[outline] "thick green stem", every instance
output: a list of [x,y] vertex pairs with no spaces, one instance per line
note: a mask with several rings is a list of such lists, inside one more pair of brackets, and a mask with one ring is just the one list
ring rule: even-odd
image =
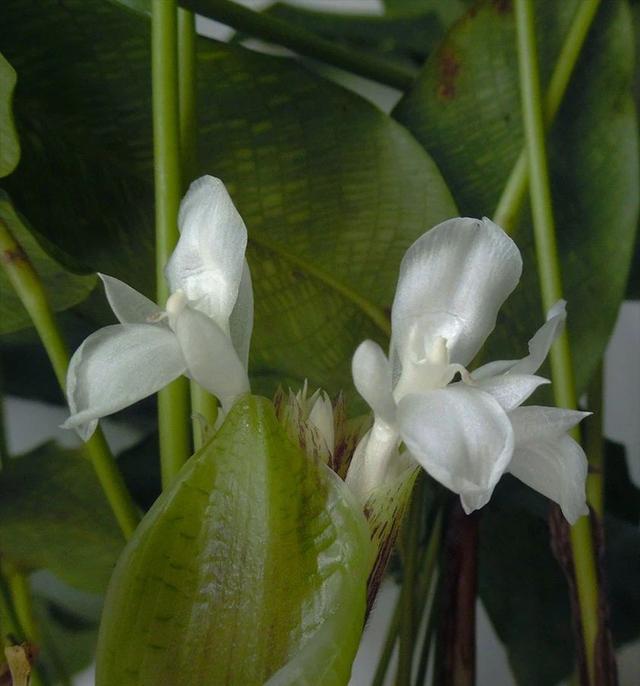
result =
[[[164,274],[165,267],[178,239],[177,217],[181,194],[181,169],[179,131],[179,107],[177,47],[177,5],[175,0],[152,0],[152,81],[156,230],[156,274],[157,300],[162,304],[167,300],[169,293]],[[190,454],[191,450],[189,427],[189,391],[187,378],[181,377],[167,386],[158,393],[159,438],[162,482],[164,487],[169,485]]]
[[594,414],[588,419],[585,431],[585,449],[589,464],[589,474],[587,478],[587,499],[593,510],[601,520],[604,515],[604,492],[605,462],[603,432],[603,364],[600,363],[589,386],[587,394],[589,408]]
[[[533,7],[531,0],[516,0],[515,5],[518,40],[518,52],[524,125],[529,169],[531,200],[534,228],[534,235],[543,305],[547,311],[562,295],[561,267],[558,257],[550,187],[540,91]],[[594,673],[594,651],[598,628],[598,584],[590,521],[588,517],[581,517],[571,530],[571,541],[587,662],[591,679]],[[576,408],[577,403],[572,363],[568,337],[566,329],[555,343],[551,352],[552,375],[556,404],[561,407]],[[576,429],[573,437],[579,439],[579,434]]]
[[412,86],[418,74],[417,70],[387,61],[353,48],[337,44],[299,26],[294,25],[276,17],[257,12],[229,0],[180,0],[180,4],[196,13],[213,19],[251,36],[286,47],[304,56],[312,58],[404,91]]
[[[601,0],[582,0],[579,4],[574,18],[555,66],[544,101],[544,110],[545,122],[548,128],[554,120],[567,89],[570,79]],[[525,147],[521,152],[510,174],[494,214],[494,221],[508,232],[512,231],[525,199],[528,186],[529,170]]]
[[[0,262],[17,294],[28,313],[38,333],[49,358],[61,389],[65,390],[69,356],[67,348],[57,324],[42,283],[26,255],[11,233],[5,222],[0,219]],[[126,487],[125,483],[99,427],[86,444],[85,448],[91,460],[103,490],[125,537],[129,538],[135,529],[139,520],[139,513]]]

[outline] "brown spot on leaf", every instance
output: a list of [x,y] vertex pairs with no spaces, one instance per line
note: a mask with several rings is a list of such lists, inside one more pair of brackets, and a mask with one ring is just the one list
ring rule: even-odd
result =
[[506,14],[512,10],[512,4],[511,0],[492,0],[492,4],[498,14]]
[[14,263],[25,262],[27,261],[27,257],[24,251],[20,247],[16,247],[18,248],[6,250],[1,253],[1,260],[5,263],[9,264]]
[[444,45],[439,56],[439,74],[437,94],[440,99],[445,100],[450,100],[454,98],[456,94],[456,83],[460,73],[461,65],[457,55],[449,45]]

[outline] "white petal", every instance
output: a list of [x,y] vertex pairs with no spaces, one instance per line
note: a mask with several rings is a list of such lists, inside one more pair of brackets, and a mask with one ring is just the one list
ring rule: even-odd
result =
[[467,493],[461,494],[460,498],[463,509],[466,514],[468,514],[485,506],[489,501],[492,495],[493,489],[489,489],[475,493]]
[[379,345],[371,340],[367,340],[360,344],[354,355],[352,363],[352,371],[355,388],[371,408],[376,416],[388,424],[394,424],[396,411],[394,399],[392,393],[392,382],[391,367],[387,358]]
[[493,361],[479,367],[470,373],[473,380],[479,381],[505,373],[512,369],[519,360],[503,360],[501,361]]
[[123,324],[146,323],[156,320],[163,314],[163,310],[155,303],[125,283],[113,277],[100,273],[99,275],[104,285],[106,296],[111,307],[118,320]]
[[248,363],[253,323],[254,304],[252,284],[249,267],[245,259],[244,266],[237,299],[229,321],[230,335],[235,349],[240,359],[246,368],[248,368]]
[[463,385],[456,385],[443,389],[405,396],[399,403],[398,414],[401,435],[409,451],[430,475],[453,491],[462,495],[488,497],[509,463],[513,449],[513,433],[509,419],[496,400],[486,393]]
[[465,365],[469,363],[494,327],[499,308],[518,283],[522,269],[522,260],[517,247],[502,229],[487,219],[456,218],[444,222],[427,232],[410,247],[402,261],[398,285],[392,309],[393,347],[398,350],[401,358],[413,327],[418,326],[428,349],[437,336],[447,340],[451,361]]
[[498,376],[490,377],[476,382],[475,387],[489,394],[496,399],[503,409],[508,413],[518,407],[541,385],[550,383],[548,380],[538,376],[527,374],[504,374]]
[[247,373],[234,348],[230,339],[214,321],[199,311],[186,306],[176,318],[175,331],[191,377],[212,394],[218,397],[226,412],[238,396],[249,391],[249,383]]
[[534,374],[540,367],[546,358],[550,349],[552,344],[564,328],[566,317],[566,301],[560,300],[551,308],[547,314],[547,320],[545,323],[528,342],[529,354],[514,365],[509,373],[518,374]]
[[180,206],[179,221],[181,236],[165,270],[171,292],[182,290],[194,307],[213,319],[226,331],[231,313],[235,304],[243,271],[247,234],[245,226],[222,182],[212,176],[204,176],[192,183]]
[[586,457],[581,447],[568,436],[547,440],[534,440],[516,447],[508,470],[527,485],[559,504],[566,519],[572,524],[581,516],[588,514],[585,492],[585,486],[588,468]]
[[324,391],[319,393],[313,404],[309,413],[308,420],[310,424],[316,428],[320,436],[325,442],[326,446],[330,453],[334,453],[335,441],[335,433],[333,407],[330,399]]
[[560,438],[591,413],[573,410],[552,407],[534,406],[518,407],[508,415],[513,427],[516,445],[522,445],[532,441]]
[[395,428],[376,418],[373,426],[363,437],[358,444],[350,464],[345,481],[350,490],[362,503],[366,502],[369,495],[373,490],[385,482],[390,471],[393,471],[393,464],[399,458],[398,451],[399,436]]
[[70,362],[67,377],[67,396],[72,415],[64,424],[63,428],[76,428],[86,441],[95,428],[95,420],[118,411],[158,391],[185,371],[186,365],[175,335],[168,328],[149,324],[108,325],[89,336],[74,354]]

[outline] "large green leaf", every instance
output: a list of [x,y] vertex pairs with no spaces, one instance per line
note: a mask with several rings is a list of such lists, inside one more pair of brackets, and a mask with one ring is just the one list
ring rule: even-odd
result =
[[0,178],[11,173],[18,163],[20,155],[20,147],[13,120],[12,107],[12,98],[17,76],[14,70],[0,52]]
[[[578,387],[584,389],[602,355],[624,293],[636,228],[640,182],[636,116],[630,91],[633,61],[633,39],[627,4],[614,0],[602,4],[549,140],[554,204]],[[438,51],[430,57],[415,88],[399,104],[394,115],[414,133],[437,162],[463,214],[473,216],[492,215],[506,179],[523,144],[514,16],[509,2],[478,2],[452,29]],[[532,319],[542,316],[529,216],[517,225],[514,236],[525,257],[525,270],[520,287],[507,303],[503,319],[491,341],[491,356],[509,358],[521,353],[534,327]],[[579,1],[535,3],[542,77],[546,84]]]
[[71,585],[90,592],[103,592],[124,542],[90,463],[77,451],[61,449],[53,444],[46,444],[29,453],[6,461],[0,474],[0,554],[19,566],[28,569],[46,568]]
[[212,686],[216,684],[346,684],[364,622],[366,583],[372,552],[366,522],[343,482],[324,466],[311,459],[292,443],[276,418],[272,403],[251,395],[238,401],[214,439],[193,456],[177,477],[174,484],[152,507],[123,553],[109,586],[99,641],[97,686],[141,686],[161,683],[170,686]]
[[[6,224],[29,259],[46,288],[52,306],[55,311],[65,310],[82,301],[89,295],[96,283],[96,277],[92,275],[84,276],[71,273],[64,268],[40,246],[33,233],[15,210],[8,196],[0,190],[0,220]],[[9,281],[4,270],[0,270],[0,333],[12,332],[31,325],[31,320]]]
[[[360,98],[309,73],[296,63],[201,39],[198,49],[201,169],[224,179],[249,228],[249,258],[254,278],[256,310],[252,371],[273,389],[281,376],[309,380],[334,392],[347,382],[352,351],[364,336],[384,339],[385,310],[392,298],[399,261],[406,247],[429,226],[456,212],[452,200],[434,164],[405,129]],[[27,8],[20,0],[3,2],[0,41],[20,73],[15,107],[24,145],[22,163],[10,181],[17,202],[54,243],[84,265],[122,278],[149,295],[153,291],[152,246],[152,174],[148,18],[97,0],[46,1]]]

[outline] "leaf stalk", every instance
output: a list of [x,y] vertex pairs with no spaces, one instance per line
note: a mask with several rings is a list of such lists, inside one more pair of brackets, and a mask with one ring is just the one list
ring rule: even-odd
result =
[[[547,128],[553,123],[565,94],[583,46],[600,4],[600,0],[583,0],[579,4],[575,15],[552,74],[544,103],[544,117]],[[512,231],[525,199],[529,180],[529,169],[525,145],[521,151],[510,174],[494,214],[494,221],[509,233]]]
[[[531,0],[516,0],[515,5],[523,118],[530,180],[530,189],[536,252],[543,305],[546,311],[563,296],[561,269],[558,255],[550,186],[540,90],[533,6]],[[599,627],[598,612],[598,584],[590,518],[582,517],[571,529],[571,542],[587,663],[591,682],[594,676],[594,649]],[[558,406],[576,409],[577,401],[569,340],[566,328],[556,341],[551,351],[551,366],[555,400]],[[572,436],[579,441],[579,430],[574,429]]]
[[181,0],[180,4],[198,14],[210,18],[254,37],[289,48],[303,56],[318,60],[403,91],[408,90],[413,84],[418,74],[417,70],[391,62],[353,48],[337,44],[301,27],[292,24],[279,18],[252,10],[229,0]]
[[[178,240],[177,217],[182,190],[181,179],[177,37],[177,4],[175,0],[152,0],[152,89],[156,234],[156,282],[158,302],[162,304],[168,299],[169,291],[164,274],[164,269]],[[164,489],[168,486],[191,453],[188,381],[182,376],[158,392],[159,439],[162,482]]]
[[[37,331],[48,356],[61,389],[65,392],[69,354],[41,281],[30,261],[4,221],[0,218],[0,261],[14,289],[28,313]],[[128,491],[123,478],[101,430],[97,428],[94,434],[85,444],[85,449],[91,460],[103,490],[124,535],[128,539],[135,529],[139,520],[139,513]]]

